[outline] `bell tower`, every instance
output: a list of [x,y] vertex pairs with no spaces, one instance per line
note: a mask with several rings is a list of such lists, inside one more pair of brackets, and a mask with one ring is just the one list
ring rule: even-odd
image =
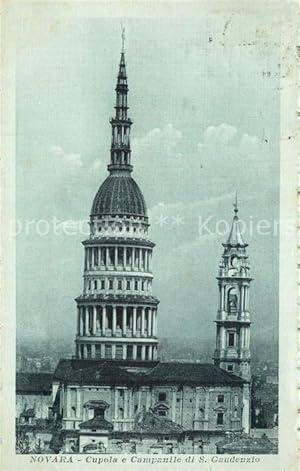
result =
[[217,277],[219,289],[219,307],[217,312],[216,325],[216,347],[214,355],[214,362],[218,366],[249,381],[251,380],[251,376],[250,363],[251,359],[250,346],[250,331],[249,292],[251,279],[249,270],[250,270],[246,249],[248,245],[244,241],[241,232],[238,214],[237,197],[234,206],[234,215],[230,232],[227,241],[222,244],[224,249],[219,267],[219,273]]

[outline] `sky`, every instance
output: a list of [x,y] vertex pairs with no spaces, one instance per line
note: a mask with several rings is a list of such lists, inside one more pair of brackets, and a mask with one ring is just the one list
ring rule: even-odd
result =
[[[153,257],[154,293],[160,300],[158,319],[158,335],[164,337],[198,337],[200,341],[209,338],[214,349],[216,311],[218,304],[217,273],[222,249],[233,214],[233,202],[237,191],[241,218],[245,223],[249,257],[253,279],[250,296],[252,319],[252,337],[261,342],[278,341],[278,237],[271,227],[258,234],[257,225],[266,220],[273,227],[279,217],[279,23],[277,15],[270,16],[268,9],[256,15],[235,10],[206,12],[195,18],[66,18],[44,15],[39,20],[23,18],[18,27],[16,74],[17,169],[17,333],[19,342],[32,339],[75,338],[76,308],[74,299],[82,292],[83,250],[81,243],[87,236],[87,221],[94,196],[107,173],[111,132],[109,120],[113,113],[116,80],[121,44],[120,22],[126,27],[126,55],[129,90],[129,114],[134,122],[131,131],[133,174],[146,199],[151,225],[150,237],[156,244]],[[80,231],[75,230],[76,221],[83,221]]]

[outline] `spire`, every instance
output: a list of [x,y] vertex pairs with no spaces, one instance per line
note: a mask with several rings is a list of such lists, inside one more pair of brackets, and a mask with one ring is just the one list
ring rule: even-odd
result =
[[247,245],[244,241],[242,236],[242,232],[240,227],[238,213],[239,209],[238,208],[238,202],[237,191],[236,193],[235,200],[233,204],[234,210],[234,215],[230,232],[227,240],[225,244],[222,245],[229,246],[241,246],[246,247]]
[[123,172],[127,173],[132,171],[131,160],[130,137],[130,130],[132,122],[128,117],[127,114],[129,108],[127,104],[127,97],[128,91],[126,67],[124,46],[125,38],[125,29],[122,27],[122,42],[121,55],[118,72],[116,88],[115,87],[116,95],[115,117],[111,118],[110,122],[112,126],[111,162],[108,166],[109,173]]

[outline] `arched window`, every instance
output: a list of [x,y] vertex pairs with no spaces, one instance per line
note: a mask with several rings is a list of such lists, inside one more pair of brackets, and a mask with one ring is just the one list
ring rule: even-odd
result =
[[227,300],[228,310],[229,314],[234,315],[238,314],[237,313],[238,307],[238,296],[236,288],[232,288],[228,291]]

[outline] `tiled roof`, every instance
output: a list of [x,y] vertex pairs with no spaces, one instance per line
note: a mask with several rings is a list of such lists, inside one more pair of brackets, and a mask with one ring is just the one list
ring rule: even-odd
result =
[[128,215],[146,217],[146,206],[144,198],[140,189],[136,182],[131,176],[119,174],[113,174],[106,178],[100,187],[94,199],[91,212],[91,216],[110,215],[121,215],[119,216]]
[[183,433],[183,428],[179,425],[164,417],[160,417],[151,412],[145,412],[140,415],[136,420],[134,425],[133,432],[138,433],[162,434]]
[[113,429],[113,425],[102,417],[98,416],[90,420],[83,422],[79,424],[80,429],[98,429],[111,430]]
[[130,373],[120,368],[117,363],[107,361],[103,362],[83,360],[60,360],[60,361],[54,373],[54,378],[57,380],[61,380],[65,382],[71,382],[80,384],[95,385],[130,385],[135,383],[135,377]]
[[[211,364],[168,362],[164,363],[156,362],[121,361],[111,360],[77,360],[61,359],[54,373],[54,379],[72,383],[91,385],[151,385],[155,384],[198,385],[235,385],[239,386],[245,383],[243,379],[227,372]],[[126,368],[139,366],[144,367],[146,362],[150,369],[146,372],[135,373],[126,371]]]
[[216,444],[218,449],[223,451],[224,453],[235,454],[239,453],[246,454],[254,454],[258,453],[263,454],[273,453],[276,452],[276,447],[269,438],[265,434],[260,438],[255,438],[248,436],[237,437],[233,439],[224,440]]
[[176,384],[199,385],[240,385],[245,381],[241,378],[229,373],[222,369],[212,364],[191,363],[169,362],[164,363],[160,363],[149,372],[142,376],[142,380],[144,384]]
[[51,394],[52,388],[52,373],[16,373],[16,390],[17,394]]

